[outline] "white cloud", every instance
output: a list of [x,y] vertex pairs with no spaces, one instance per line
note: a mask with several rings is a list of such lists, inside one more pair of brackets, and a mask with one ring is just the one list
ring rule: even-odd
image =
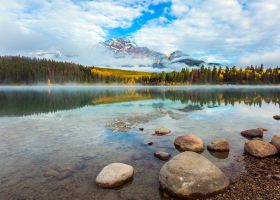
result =
[[280,66],[280,49],[277,49],[275,50],[260,52],[251,53],[240,58],[239,62],[238,63],[243,66],[257,65],[264,64],[269,67],[273,67]]
[[57,59],[60,54],[62,59],[71,60],[85,64],[94,64],[94,48],[96,44],[104,40],[108,33],[108,28],[116,28],[118,27],[125,28],[130,26],[135,18],[139,17],[147,8],[149,3],[144,1],[139,4],[136,0],[124,1],[102,0],[90,1],[83,1],[59,0],[43,0],[39,1],[31,0],[14,0],[8,1],[4,0],[0,0],[0,26],[2,30],[0,32],[0,54],[10,54],[32,55],[36,56],[41,55],[48,58],[52,55]]
[[[163,50],[166,54],[178,49],[184,51],[192,55],[201,54],[207,54],[212,56],[218,53],[221,57],[220,60],[228,60],[235,64],[240,63],[239,60],[246,56],[254,55],[256,52],[263,51],[269,52],[272,49],[280,49],[280,27],[279,23],[280,19],[280,0],[260,0],[248,1],[228,0],[224,1],[218,0],[207,0],[201,1],[197,0],[191,1],[177,0],[173,0],[170,13],[177,18],[164,26],[157,19],[149,23],[134,34],[135,41],[145,46],[149,46],[157,50]],[[266,60],[266,64],[272,64]],[[280,64],[280,59],[278,62]],[[259,64],[258,62],[253,62]]]
[[[194,0],[171,0],[171,7],[166,7],[162,16],[150,21],[146,24],[132,36],[139,45],[148,47],[168,54],[173,51],[179,50],[211,62],[217,61],[246,65],[251,64],[280,65],[280,60],[277,59],[280,51],[280,11],[280,0],[274,0]],[[136,18],[142,16],[144,12],[155,13],[149,9],[149,5],[170,1],[168,0],[93,0],[78,1],[68,0],[0,0],[0,55],[13,55],[17,54],[67,60],[92,65],[102,64],[105,58],[103,50],[99,50],[95,45],[109,36],[108,30],[115,28],[127,28],[131,26]],[[109,64],[126,64],[121,61],[108,58]],[[128,58],[130,64],[137,62]],[[149,61],[144,59],[143,63]]]

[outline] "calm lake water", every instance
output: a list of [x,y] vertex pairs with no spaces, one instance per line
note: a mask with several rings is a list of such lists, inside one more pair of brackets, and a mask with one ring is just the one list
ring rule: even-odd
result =
[[[241,130],[261,127],[269,129],[265,134],[265,139],[270,140],[273,134],[279,133],[279,123],[271,117],[280,113],[280,87],[274,87],[195,86],[189,87],[111,87],[55,86],[50,88],[41,86],[23,87],[15,87],[1,86],[0,91],[0,199],[6,200],[23,199],[78,199],[115,200],[120,199],[147,200],[170,199],[161,195],[158,182],[158,172],[164,163],[153,156],[154,150],[163,150],[169,152],[173,156],[179,153],[173,146],[173,141],[177,136],[188,133],[196,134],[203,139],[206,144],[216,138],[227,138],[230,142],[231,149],[228,155],[212,155],[206,149],[202,154],[219,166],[232,180],[245,168],[244,163],[236,161],[235,157],[243,154],[243,147],[245,139],[240,136]],[[113,162],[122,162],[132,165],[135,170],[134,180],[123,188],[112,190],[99,189],[95,184],[95,178],[102,168]],[[62,169],[76,165],[75,171],[60,178],[45,177],[44,173],[51,169]],[[161,136],[154,136],[153,131],[160,126],[164,126],[172,130],[171,135]],[[152,146],[146,144],[150,142],[155,142]],[[140,126],[144,128],[143,132],[139,131]]]

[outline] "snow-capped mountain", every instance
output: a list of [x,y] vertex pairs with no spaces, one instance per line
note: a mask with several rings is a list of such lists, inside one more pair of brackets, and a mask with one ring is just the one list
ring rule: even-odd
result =
[[[207,64],[202,60],[191,58],[191,56],[181,51],[175,51],[168,55],[150,49],[146,47],[140,47],[134,42],[127,38],[117,38],[111,39],[100,44],[114,54],[114,57],[120,59],[128,57],[134,59],[150,59],[151,61],[148,67],[158,68],[165,69],[163,68],[170,69],[176,69],[186,67],[196,67],[202,64]],[[139,62],[139,66],[143,66],[143,64]],[[147,66],[147,64],[144,65]]]
[[159,52],[153,51],[146,47],[140,47],[134,42],[127,38],[117,38],[115,39],[111,39],[104,42],[103,45],[110,50],[114,52],[114,54],[118,57],[123,57],[129,55],[136,58],[148,57],[153,58],[159,58],[166,55]]

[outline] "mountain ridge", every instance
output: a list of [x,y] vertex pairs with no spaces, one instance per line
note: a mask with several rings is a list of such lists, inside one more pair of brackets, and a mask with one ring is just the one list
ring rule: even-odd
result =
[[[208,63],[200,59],[196,59],[191,57],[190,55],[178,50],[173,52],[168,55],[157,51],[149,49],[151,48],[138,46],[136,43],[128,38],[122,37],[124,38],[113,38],[101,43],[101,45],[111,52],[113,53],[114,57],[118,59],[125,58],[129,57],[133,59],[137,59],[146,58],[151,59],[151,63],[148,67],[156,68],[161,69],[178,69],[186,67],[199,67],[203,64],[207,65]],[[127,67],[128,65],[124,65]]]

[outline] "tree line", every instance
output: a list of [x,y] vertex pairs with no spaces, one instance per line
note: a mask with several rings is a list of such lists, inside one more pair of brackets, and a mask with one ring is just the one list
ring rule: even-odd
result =
[[202,66],[198,68],[184,68],[180,71],[164,72],[158,73],[138,72],[130,70],[109,69],[94,67],[90,67],[68,62],[60,62],[52,60],[31,58],[16,56],[2,56],[0,59],[0,84],[28,84],[47,83],[49,79],[51,82],[56,84],[71,83],[105,83],[132,84],[155,85],[173,85],[180,84],[184,85],[189,84],[280,84],[280,69],[278,66],[274,68],[264,68],[263,65],[259,66],[249,66],[245,68],[229,67],[208,67]]
[[212,67],[208,67],[202,66],[200,68],[196,69],[183,68],[179,73],[174,71],[168,73],[164,72],[157,74],[153,74],[147,79],[143,79],[144,83],[151,84],[212,84],[280,84],[280,68],[278,67],[274,68],[270,68],[264,69],[263,65],[259,66],[252,66],[244,68],[237,68],[236,66],[230,67],[224,67],[226,68],[221,67],[217,68],[216,66]]

